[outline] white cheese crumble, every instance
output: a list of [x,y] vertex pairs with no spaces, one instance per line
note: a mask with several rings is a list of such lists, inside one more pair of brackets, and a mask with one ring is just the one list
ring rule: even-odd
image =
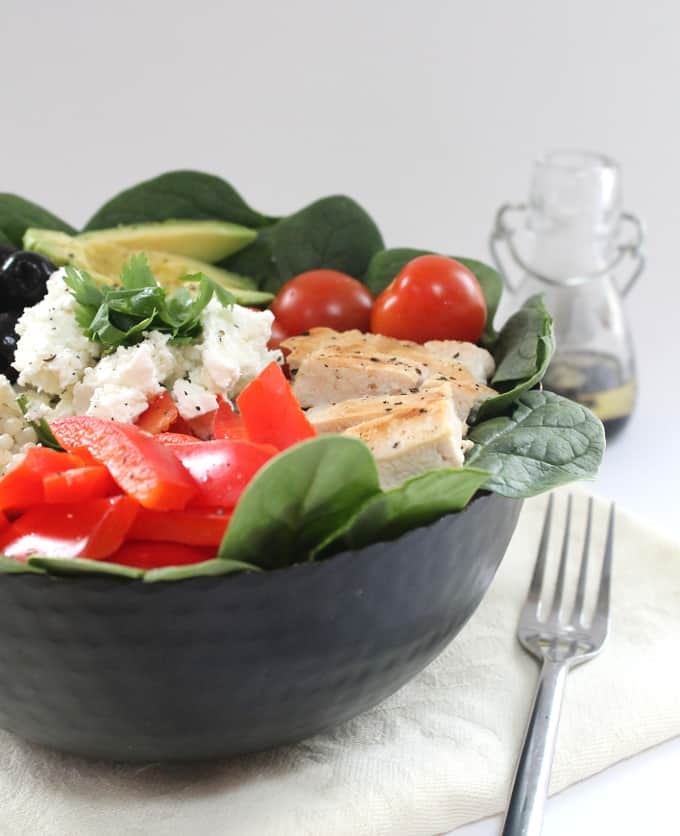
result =
[[18,339],[13,366],[20,372],[18,382],[20,386],[31,387],[51,395],[60,395],[81,378],[84,370],[94,362],[101,352],[101,346],[87,339],[77,322],[75,316],[75,301],[64,281],[64,270],[57,270],[47,282],[47,294],[40,302],[24,311],[16,326]]
[[25,311],[17,325],[18,341],[14,364],[19,373],[18,384],[28,403],[27,419],[49,419],[70,415],[89,415],[109,420],[132,423],[144,412],[152,398],[166,388],[172,392],[182,417],[187,419],[216,410],[218,394],[231,400],[271,362],[281,362],[281,353],[267,348],[274,316],[268,311],[255,311],[236,305],[225,308],[216,297],[212,299],[201,315],[202,333],[196,343],[172,346],[169,335],[158,332],[144,333],[142,342],[128,347],[122,346],[109,354],[103,354],[101,345],[87,340],[76,320],[76,303],[64,281],[64,270],[57,270],[47,282],[47,294],[41,302]]

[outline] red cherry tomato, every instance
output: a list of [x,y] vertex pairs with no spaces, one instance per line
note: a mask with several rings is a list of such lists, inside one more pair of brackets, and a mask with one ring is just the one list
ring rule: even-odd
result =
[[434,255],[425,255],[416,258],[406,264],[394,280],[376,299],[371,319],[371,331],[382,335],[423,343],[430,340],[461,340],[476,343],[482,334],[487,316],[485,299],[479,283],[473,273],[460,263],[450,258]]
[[368,330],[373,299],[369,290],[354,278],[335,270],[313,270],[301,274],[287,282],[280,290],[271,306],[279,328],[290,336],[302,334],[313,327],[324,326],[340,331],[353,329]]
[[270,338],[268,342],[268,348],[271,350],[276,350],[281,348],[281,343],[291,335],[282,326],[278,319],[275,319],[272,325]]

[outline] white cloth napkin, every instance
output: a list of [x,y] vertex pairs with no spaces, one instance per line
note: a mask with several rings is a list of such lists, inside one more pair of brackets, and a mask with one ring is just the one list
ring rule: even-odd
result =
[[[380,706],[336,730],[293,747],[210,765],[132,767],[86,762],[29,745],[6,733],[0,733],[0,832],[5,836],[194,836],[290,836],[432,836],[503,809],[537,674],[537,666],[518,646],[514,631],[535,556],[545,502],[543,498],[527,502],[506,558],[481,607],[451,646],[423,673]],[[602,655],[569,675],[551,788],[555,792],[615,762],[680,733],[680,545],[672,543],[633,517],[619,512],[617,522],[611,638]],[[598,501],[593,554],[600,555],[603,543],[606,507]],[[576,531],[580,533],[586,504],[585,496],[576,496]]]

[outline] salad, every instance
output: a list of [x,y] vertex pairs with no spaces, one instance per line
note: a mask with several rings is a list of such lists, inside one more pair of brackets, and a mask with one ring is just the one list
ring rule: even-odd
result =
[[326,197],[285,218],[256,213],[226,181],[198,172],[171,172],[122,192],[97,211],[82,233],[42,208],[14,195],[0,195],[0,364],[0,572],[101,573],[159,581],[210,574],[277,569],[393,538],[465,507],[480,490],[520,499],[596,473],[604,450],[603,426],[585,407],[540,388],[554,349],[551,318],[540,297],[533,297],[496,332],[493,321],[503,287],[498,273],[479,261],[406,248],[386,249],[374,220],[350,198]]

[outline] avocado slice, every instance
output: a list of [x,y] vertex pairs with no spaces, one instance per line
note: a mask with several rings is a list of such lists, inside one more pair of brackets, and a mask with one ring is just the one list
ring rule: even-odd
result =
[[27,229],[22,243],[25,249],[37,252],[47,257],[57,266],[71,264],[88,272],[96,280],[102,283],[109,283],[117,281],[122,265],[136,252],[143,251],[148,259],[151,270],[158,282],[170,292],[186,283],[181,280],[187,275],[202,273],[233,293],[238,304],[258,306],[267,304],[273,299],[273,295],[257,291],[249,278],[232,273],[203,261],[178,254],[154,250],[131,248],[105,240],[87,236],[71,236],[61,232],[37,229]]
[[143,223],[83,233],[75,237],[87,248],[91,246],[104,247],[111,244],[135,251],[157,251],[166,252],[211,263],[215,263],[244,248],[256,238],[256,231],[236,224],[209,220],[183,220],[152,223]]

